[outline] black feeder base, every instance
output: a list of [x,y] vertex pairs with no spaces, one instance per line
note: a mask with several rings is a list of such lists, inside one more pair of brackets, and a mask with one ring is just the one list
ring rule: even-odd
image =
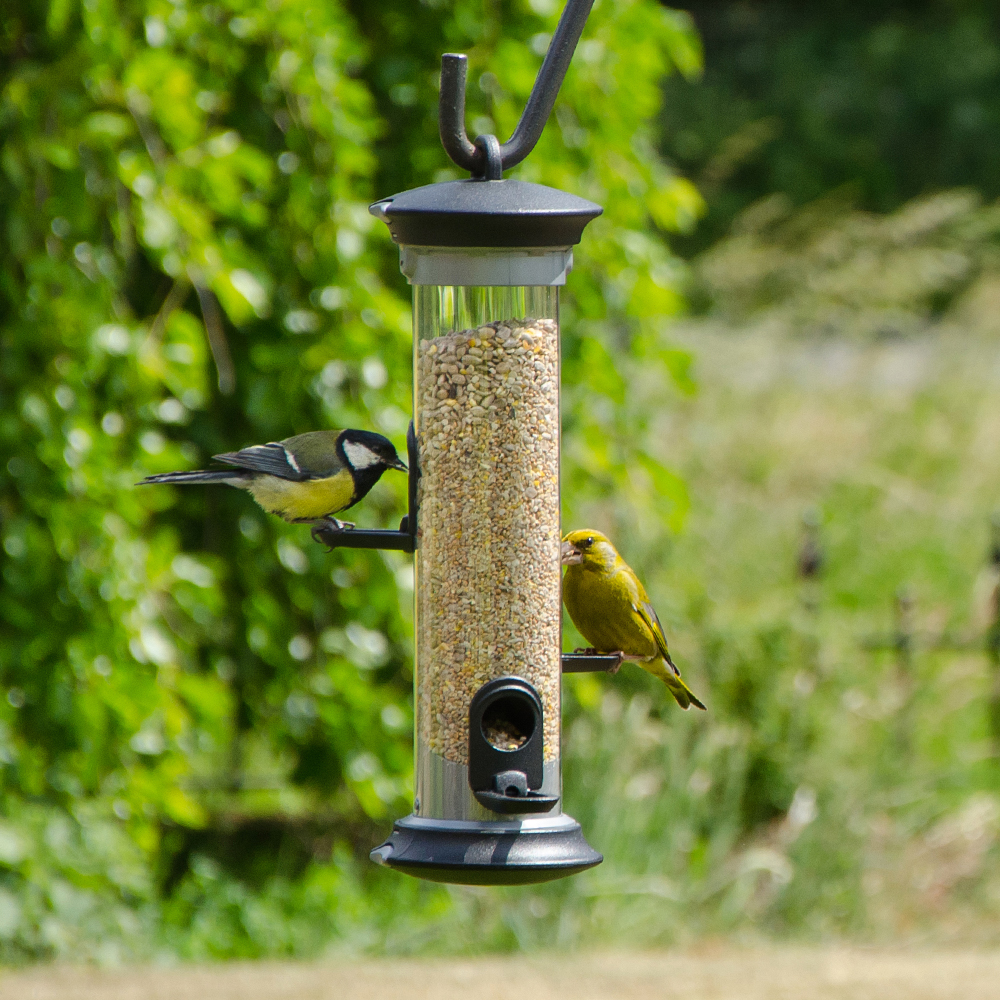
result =
[[419,878],[444,883],[475,885],[522,885],[550,881],[578,873],[601,863],[603,856],[592,849],[585,839],[580,825],[569,817],[559,817],[565,821],[549,828],[532,829],[530,823],[518,828],[505,823],[463,824],[406,817],[396,822],[390,837],[370,854],[372,861]]

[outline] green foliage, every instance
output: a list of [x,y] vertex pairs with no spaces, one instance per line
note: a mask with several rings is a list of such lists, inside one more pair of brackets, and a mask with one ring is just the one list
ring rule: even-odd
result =
[[[0,432],[3,577],[0,593],[0,751],[4,823],[0,836],[0,958],[137,955],[160,946],[191,956],[307,953],[336,938],[370,944],[393,912],[407,911],[390,935],[439,914],[449,896],[356,866],[388,819],[409,809],[412,576],[406,559],[369,553],[324,553],[302,529],[266,518],[235,490],[133,489],[145,473],[201,466],[220,451],[328,425],[376,427],[402,445],[411,402],[409,299],[388,234],[366,212],[374,197],[453,175],[435,137],[435,80],[441,51],[471,52],[469,115],[476,131],[512,129],[559,11],[539,0],[496,7],[466,0],[451,5],[147,0],[22,1],[0,14]],[[648,514],[679,512],[684,492],[667,470],[646,410],[631,406],[624,388],[633,369],[684,381],[687,360],[665,341],[666,318],[679,309],[679,271],[664,237],[690,228],[703,208],[693,185],[675,176],[656,153],[660,79],[675,68],[694,75],[700,54],[688,19],[649,0],[597,5],[551,126],[518,176],[575,190],[606,207],[584,244],[565,304],[568,480],[575,491],[610,490],[629,467],[641,468],[633,509]],[[393,524],[403,511],[404,484],[387,476],[356,514],[360,524]]]
[[778,329],[792,338],[841,337],[862,341],[910,338],[929,329],[966,325],[983,332],[995,331],[990,304],[996,280],[1000,239],[1000,214],[996,205],[983,205],[981,196],[972,189],[958,189],[911,201],[892,214],[880,215],[853,210],[849,200],[835,194],[796,211],[783,194],[762,199],[736,218],[731,234],[698,259],[690,288],[695,301],[710,303],[711,325]]
[[[982,567],[986,516],[996,502],[997,209],[964,190],[915,201],[884,217],[854,210],[843,196],[793,208],[829,185],[864,176],[863,203],[882,205],[953,177],[943,157],[920,157],[880,187],[870,147],[842,140],[902,106],[890,135],[902,150],[935,148],[913,121],[951,135],[966,120],[935,111],[981,97],[992,76],[989,34],[975,4],[944,33],[946,60],[930,46],[938,5],[926,5],[887,34],[879,5],[844,21],[843,45],[824,46],[826,13],[802,7],[785,61],[710,63],[706,89],[670,80],[666,137],[656,134],[662,76],[696,77],[701,53],[686,16],[644,0],[597,4],[551,125],[518,176],[573,190],[606,206],[584,239],[564,300],[564,523],[607,529],[646,583],[686,675],[710,714],[681,714],[656,681],[629,665],[615,678],[575,677],[566,682],[564,772],[568,806],[607,861],[582,877],[528,890],[442,889],[375,868],[365,857],[392,817],[409,810],[412,574],[403,556],[320,551],[305,531],[265,517],[235,490],[133,489],[144,473],[199,466],[220,450],[322,426],[376,426],[401,446],[411,399],[408,293],[387,234],[366,212],[375,196],[456,175],[439,148],[434,110],[439,53],[469,51],[472,130],[512,130],[558,12],[550,2],[476,4],[84,2],[10,3],[0,17],[0,255],[0,533],[4,550],[0,596],[0,961],[56,955],[110,961],[163,954],[199,959],[312,954],[332,946],[404,953],[568,947],[586,941],[655,945],[731,931],[887,936],[933,928],[989,941],[995,927],[1000,809],[988,747],[982,624],[968,598],[997,584]],[[656,154],[664,146],[700,173],[726,223],[745,202],[730,236],[694,263],[687,285],[703,316],[668,328],[688,276],[668,250],[703,211],[698,193]],[[740,147],[694,149],[676,94],[700,95],[722,113],[701,118],[766,158],[758,177]],[[827,562],[821,582],[794,580],[799,516],[816,507]],[[914,651],[904,677],[893,643],[892,593],[907,583],[916,595]],[[403,510],[402,482],[387,477],[356,515],[361,524],[394,524]],[[774,82],[760,101],[734,101],[726,73]],[[805,110],[788,132],[768,132],[767,101]],[[879,102],[878,74],[898,77],[903,103]],[[989,191],[989,129],[982,136],[979,182]],[[810,88],[813,66],[834,82]]]
[[735,215],[762,196],[782,191],[799,206],[843,185],[851,186],[866,208],[888,212],[914,197],[945,188],[971,184],[990,198],[1000,195],[1000,90],[1000,28],[995,5],[981,0],[928,0],[905,4],[882,0],[867,3],[823,4],[783,0],[747,3],[694,2],[690,9],[707,48],[704,82],[693,88],[676,79],[667,82],[664,106],[665,149],[686,174],[696,179],[710,206],[708,217],[691,240],[677,243],[688,252],[706,248],[724,233]]

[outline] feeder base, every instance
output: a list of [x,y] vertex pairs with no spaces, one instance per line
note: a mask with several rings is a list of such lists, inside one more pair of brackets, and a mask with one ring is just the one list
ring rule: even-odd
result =
[[581,872],[600,863],[604,858],[587,844],[579,824],[567,815],[518,821],[478,822],[429,819],[410,815],[396,822],[389,839],[371,852],[371,860],[416,877],[438,882],[475,885],[518,885],[545,882]]

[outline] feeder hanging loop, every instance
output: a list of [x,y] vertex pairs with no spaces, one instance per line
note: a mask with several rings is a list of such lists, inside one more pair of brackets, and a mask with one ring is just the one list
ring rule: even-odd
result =
[[[511,137],[501,145],[494,136],[478,136],[474,143],[468,136],[465,126],[465,96],[467,69],[467,56],[460,54],[443,54],[442,59],[439,111],[440,135],[445,151],[458,166],[471,172],[474,178],[499,180],[502,170],[515,166],[527,157],[536,145],[555,103],[556,98],[592,7],[595,0],[568,0],[550,44],[523,113]],[[499,161],[499,167],[494,163],[494,143]]]
[[475,141],[476,152],[483,155],[483,170],[482,179],[489,180],[501,180],[503,165],[499,140],[491,134],[479,135]]

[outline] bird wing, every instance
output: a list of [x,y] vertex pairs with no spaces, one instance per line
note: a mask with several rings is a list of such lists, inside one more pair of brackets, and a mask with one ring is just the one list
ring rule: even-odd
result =
[[632,610],[646,627],[660,655],[675,675],[680,676],[679,672],[670,657],[664,631],[656,613],[641,582],[632,569],[619,556],[615,572],[624,579],[631,602]]
[[633,608],[649,629],[655,641],[660,654],[676,676],[680,677],[679,671],[670,658],[666,639],[661,624],[655,611],[647,599],[633,602]]
[[291,457],[291,461],[305,472],[309,478],[323,479],[337,474],[346,467],[338,452],[338,444],[342,431],[335,430],[307,432],[284,439],[279,443]]
[[283,479],[300,482],[311,477],[300,466],[293,452],[280,442],[271,442],[266,444],[252,446],[233,453],[223,453],[212,457],[217,460],[237,467],[278,477]]

